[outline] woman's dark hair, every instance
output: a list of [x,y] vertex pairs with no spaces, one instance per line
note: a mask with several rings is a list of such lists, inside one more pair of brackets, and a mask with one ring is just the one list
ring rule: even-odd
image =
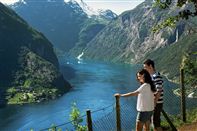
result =
[[138,72],[140,75],[144,75],[144,81],[145,83],[149,83],[151,87],[151,89],[154,93],[156,90],[156,89],[151,77],[148,71],[144,69],[143,69]]

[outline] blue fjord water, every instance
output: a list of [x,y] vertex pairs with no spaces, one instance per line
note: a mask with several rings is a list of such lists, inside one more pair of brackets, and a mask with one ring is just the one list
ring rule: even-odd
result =
[[[64,73],[64,77],[70,82],[73,87],[70,91],[58,99],[40,103],[23,105],[10,105],[4,108],[0,109],[0,130],[5,131],[10,131],[15,130],[24,131],[32,129],[36,130],[40,130],[49,127],[53,124],[58,125],[69,121],[69,116],[71,109],[71,103],[76,102],[79,109],[82,114],[85,113],[86,109],[93,111],[100,109],[115,103],[115,99],[113,94],[118,92],[120,93],[124,93],[135,90],[139,85],[136,79],[135,75],[138,69],[142,68],[142,65],[132,65],[118,64],[120,65],[110,63],[87,61],[78,61],[74,59],[67,59],[63,57],[59,59],[62,71]],[[175,112],[179,112],[179,107],[173,105],[179,101],[179,99],[171,93],[166,94],[167,98],[172,98],[166,107],[168,111]],[[175,88],[175,85],[165,80],[166,90],[172,90],[172,88]],[[94,116],[94,120],[98,119],[104,113],[99,113]],[[134,110],[136,105],[136,98],[133,98],[132,104]],[[135,116],[135,113],[132,115]]]

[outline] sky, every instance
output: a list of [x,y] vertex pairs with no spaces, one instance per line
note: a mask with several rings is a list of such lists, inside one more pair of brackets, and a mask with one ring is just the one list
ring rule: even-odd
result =
[[[86,4],[94,9],[109,9],[111,10],[117,14],[118,14],[118,15],[127,10],[131,10],[132,9],[144,1],[145,0],[83,0]],[[0,0],[2,3],[7,4],[11,4],[18,1],[19,0]],[[36,0],[34,1],[38,1],[40,0]],[[75,1],[79,1],[81,0],[77,0]],[[69,0],[64,0],[67,1]]]

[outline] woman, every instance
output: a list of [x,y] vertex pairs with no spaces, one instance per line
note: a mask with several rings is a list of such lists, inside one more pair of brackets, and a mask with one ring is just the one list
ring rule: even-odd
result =
[[142,131],[143,127],[144,126],[145,126],[145,130],[148,131],[150,130],[150,123],[151,117],[153,113],[154,107],[154,93],[156,90],[153,82],[149,73],[144,69],[143,69],[137,73],[137,80],[140,82],[141,86],[135,91],[124,94],[115,94],[115,96],[127,97],[130,96],[138,96],[137,103],[137,110],[138,112],[136,120],[136,131]]

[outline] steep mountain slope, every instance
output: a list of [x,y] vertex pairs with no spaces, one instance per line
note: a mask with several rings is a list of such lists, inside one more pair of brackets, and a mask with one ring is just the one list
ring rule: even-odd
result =
[[197,52],[197,34],[191,34],[182,38],[177,42],[165,48],[161,48],[155,51],[151,52],[145,56],[145,57],[141,62],[146,58],[151,58],[155,60],[157,69],[163,74],[164,74],[171,80],[177,82],[179,81],[180,69],[183,58],[186,54],[193,54],[191,53]]
[[155,8],[152,8],[152,0],[147,0],[141,4],[134,9],[130,11],[125,12],[118,17],[118,18],[107,25],[102,31],[87,44],[86,48],[83,49],[84,53],[84,58],[99,59],[108,61],[133,63],[137,62],[141,59],[148,53],[159,48],[164,47],[173,43],[181,37],[185,35],[184,31],[185,27],[185,23],[181,23],[174,29],[167,29],[153,35],[152,28],[153,26],[164,19],[166,15],[171,13],[171,12]]
[[0,3],[0,62],[1,60],[0,69],[0,85],[2,92],[7,91],[8,87],[17,88],[18,92],[13,92],[23,94],[24,88],[28,92],[31,88],[31,91],[37,90],[38,92],[38,88],[41,88],[49,90],[53,89],[57,91],[55,95],[64,93],[66,91],[70,88],[70,84],[65,81],[63,77],[59,71],[59,64],[56,55],[54,54],[53,47],[50,42],[46,39],[44,35],[38,32],[32,28],[21,18],[13,11]]
[[56,0],[52,1],[44,0],[40,1],[30,0],[24,0],[24,2],[18,2],[13,5],[12,6],[13,9],[32,26],[41,32],[45,34],[45,35],[54,45],[56,47],[65,51],[67,51],[74,46],[74,45],[78,40],[78,32],[79,32],[82,25],[83,21],[87,19],[87,16],[79,6],[74,3],[71,2],[65,3],[64,0]]
[[[83,36],[78,32],[81,32],[86,27],[87,21],[92,21],[100,25],[100,24],[105,25],[112,19],[116,16],[112,16],[113,12],[107,11],[100,16],[88,16],[76,1],[72,0],[66,3],[62,0],[55,0],[51,1],[45,0],[40,1],[30,0],[24,0],[18,2],[11,6],[15,11],[31,25],[38,30],[44,34],[52,43],[56,48],[64,52],[70,51],[69,50],[74,47],[76,43],[80,42],[80,41]],[[95,35],[99,32],[93,32],[92,30],[92,35],[96,36]],[[87,6],[83,1],[83,6]],[[94,17],[94,19],[91,18]]]
[[[73,55],[78,56],[80,53],[80,58],[91,59],[97,59],[107,61],[127,63],[143,63],[144,60],[148,58],[154,59],[157,65],[157,69],[168,77],[169,79],[177,82],[179,79],[179,70],[185,54],[192,54],[192,52],[197,52],[197,46],[196,37],[197,27],[196,29],[197,22],[197,18],[191,18],[188,20],[179,22],[175,28],[170,28],[164,29],[157,33],[153,34],[152,29],[153,26],[162,21],[167,17],[177,11],[172,7],[173,10],[169,11],[156,8],[152,8],[152,0],[147,0],[141,4],[131,11],[127,11],[122,14],[115,20],[114,20],[102,29],[90,42],[83,46],[73,48],[76,50],[72,50]],[[197,70],[194,66],[192,70]],[[78,50],[78,52],[75,51]],[[195,77],[196,76],[190,76]]]
[[85,21],[83,27],[79,33],[79,39],[75,46],[69,51],[69,54],[75,56],[76,54],[80,54],[87,45],[87,43],[91,41],[96,35],[97,34],[106,26],[105,24],[99,21],[93,20],[91,19],[93,18],[89,18],[89,19]]

